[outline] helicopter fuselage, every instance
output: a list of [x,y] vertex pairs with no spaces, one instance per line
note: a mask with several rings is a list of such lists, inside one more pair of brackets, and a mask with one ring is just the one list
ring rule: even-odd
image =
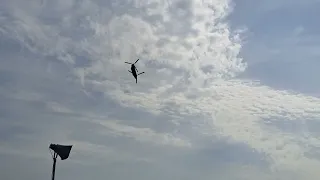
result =
[[136,68],[134,64],[132,64],[131,67],[131,71],[134,77],[137,77],[136,70]]

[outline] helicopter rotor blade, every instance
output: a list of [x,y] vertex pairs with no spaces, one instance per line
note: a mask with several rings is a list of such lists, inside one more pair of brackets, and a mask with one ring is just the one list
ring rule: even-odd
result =
[[146,72],[142,72],[137,75],[140,75],[144,73]]
[[134,64],[138,62],[139,60],[138,58]]
[[126,62],[124,63],[131,64],[133,63]]

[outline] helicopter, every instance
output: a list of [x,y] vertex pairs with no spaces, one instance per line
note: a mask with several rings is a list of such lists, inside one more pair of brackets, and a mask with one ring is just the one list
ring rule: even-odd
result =
[[135,63],[133,63],[126,62],[124,63],[131,64],[131,70],[132,71],[128,70],[134,77],[136,81],[137,84],[137,76],[142,74],[146,72],[142,72],[138,74],[137,75],[138,70],[135,65],[135,64],[136,63],[140,60],[138,59],[137,59]]

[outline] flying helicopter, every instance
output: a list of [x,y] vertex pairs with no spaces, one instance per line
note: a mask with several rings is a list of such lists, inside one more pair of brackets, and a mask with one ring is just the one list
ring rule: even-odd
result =
[[127,62],[124,63],[131,64],[131,70],[132,71],[128,70],[134,77],[136,81],[137,84],[137,76],[142,74],[146,72],[142,72],[138,74],[137,75],[138,70],[135,65],[139,60],[138,58],[135,63],[131,63]]

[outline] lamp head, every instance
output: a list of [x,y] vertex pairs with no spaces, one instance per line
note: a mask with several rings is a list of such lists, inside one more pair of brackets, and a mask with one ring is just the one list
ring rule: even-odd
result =
[[64,160],[68,158],[72,147],[72,145],[64,145],[54,144],[50,144],[49,148],[51,149],[60,156],[61,160]]

